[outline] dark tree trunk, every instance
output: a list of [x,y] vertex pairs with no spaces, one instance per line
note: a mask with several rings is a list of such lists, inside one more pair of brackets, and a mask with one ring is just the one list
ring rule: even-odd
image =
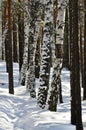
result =
[[37,43],[36,51],[35,58],[35,77],[38,78],[39,78],[40,65],[40,58],[41,54],[40,56],[41,43],[41,38],[39,36]]
[[59,77],[59,81],[60,79],[59,84],[59,99],[60,103],[64,103],[63,102],[62,90],[61,79],[61,77]]
[[70,31],[70,65],[71,69],[70,74],[70,78],[71,92],[71,124],[75,125],[76,123],[76,117],[75,104],[75,79],[74,81],[75,73],[74,61],[74,57],[73,53],[74,49],[73,42],[73,13],[72,6],[72,2],[73,1],[69,0],[69,17],[70,21],[69,19]]
[[8,0],[8,51],[9,57],[8,55],[9,59],[8,57],[9,62],[8,66],[9,64],[8,68],[9,67],[8,71],[9,83],[9,92],[10,94],[14,94],[14,90],[13,81],[13,68],[12,55],[12,35],[11,37],[12,34],[11,29],[12,31],[11,24],[11,0]]
[[73,3],[73,30],[74,44],[73,42],[74,46],[74,52],[75,50],[74,54],[75,53],[74,57],[75,55],[75,85],[76,99],[76,130],[83,130],[82,121],[81,106],[81,95],[80,80],[80,70],[79,55],[79,51],[78,36],[78,0],[74,0]]
[[[21,69],[21,67],[23,63],[23,59],[24,45],[24,21],[23,17],[24,19],[23,13],[20,12],[18,16],[18,32],[19,46],[19,72]],[[17,0],[20,2],[21,4],[21,0]]]
[[18,62],[18,58],[17,49],[17,28],[15,23],[15,19],[13,17],[13,60],[14,62]]
[[[74,86],[71,86],[72,89],[71,94],[71,107],[72,107],[74,111],[74,113],[70,113],[75,115],[72,115],[72,116],[71,121],[74,121],[70,123],[72,123],[72,124],[76,125],[76,130],[83,130],[81,112],[81,95],[80,80],[80,70],[79,55],[79,50],[78,35],[78,2],[77,0],[73,0],[72,3],[72,31],[73,35],[72,33],[73,38],[72,36],[73,40],[72,38],[73,44],[72,42],[73,46],[72,61],[72,67],[74,67],[71,72],[74,71],[74,75],[71,76],[73,77],[71,77],[74,83]],[[74,120],[72,120],[73,117]],[[74,101],[74,105],[73,103]]]
[[[4,43],[3,43],[3,47],[4,45],[5,44],[5,56],[2,57],[5,57],[6,63],[6,71],[8,72],[9,65],[8,67],[9,63],[9,59],[8,61],[9,57],[9,53],[8,55],[9,51],[8,46],[8,40],[7,35],[8,37],[8,30],[5,37],[5,40],[3,42],[6,42]],[[7,24],[7,13],[6,9],[7,11],[7,6],[5,4],[4,12],[4,18],[3,25],[4,23],[3,27],[4,25],[3,31],[5,31],[5,30],[7,27],[6,28]],[[6,4],[8,3],[4,3]]]
[[5,54],[6,66],[6,72],[8,72],[9,66],[9,53],[8,40],[8,34],[9,36],[8,32],[8,30],[6,34],[5,45]]
[[84,67],[84,62],[83,57],[84,59],[83,55],[84,51],[83,53],[83,48],[82,35],[82,28],[80,24],[80,65],[81,77],[81,85],[83,89],[84,81],[84,69],[83,71]]
[[64,34],[64,38],[63,51],[63,67],[65,67],[69,69],[69,47],[68,34],[68,30],[69,32],[68,27],[68,9],[66,9],[66,13],[65,24]]
[[85,13],[84,16],[84,79],[83,92],[83,100],[86,100],[86,0],[84,0]]

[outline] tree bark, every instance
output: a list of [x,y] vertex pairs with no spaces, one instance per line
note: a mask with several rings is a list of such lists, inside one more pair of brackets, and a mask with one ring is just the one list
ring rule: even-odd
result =
[[8,44],[9,54],[9,60],[8,58],[9,62],[8,67],[9,67],[8,71],[9,83],[9,92],[10,94],[14,94],[14,90],[13,79],[13,67],[12,54],[12,29],[11,16],[11,0],[6,1],[8,2],[8,38],[7,36],[8,40]]
[[18,62],[18,48],[17,39],[18,41],[17,36],[17,28],[14,17],[13,20],[13,60],[14,62]]
[[40,27],[39,25],[41,17],[40,12],[40,1],[38,0],[30,0],[30,17],[29,32],[29,65],[27,73],[26,84],[26,86],[29,92],[30,92],[30,96],[34,98],[35,96],[36,98],[35,85],[35,58],[37,43],[38,36],[39,34],[39,27]]
[[72,78],[71,76],[72,81],[71,88],[72,89],[71,92],[71,123],[74,125],[76,125],[76,130],[83,130],[82,122],[81,105],[81,95],[80,80],[80,70],[79,55],[79,50],[78,35],[78,2],[77,0],[73,0],[70,4],[72,8],[70,8],[72,12],[71,11],[71,15],[72,19],[71,20],[72,24],[71,22],[72,26],[72,30],[71,34],[73,35],[71,35],[72,39],[71,40],[73,45],[71,46],[73,47],[72,50],[73,48],[72,53],[72,67],[71,71],[72,75],[71,74]]
[[[24,17],[23,13],[19,12],[18,19],[18,33],[19,47],[19,70],[20,72],[23,62],[23,58],[24,44]],[[21,5],[21,0],[19,0],[18,1]]]
[[83,99],[86,100],[86,0],[84,0],[84,11],[85,9],[84,16],[84,79],[83,92]]
[[28,53],[29,49],[29,23],[30,25],[28,10],[29,12],[29,5],[28,7],[29,3],[28,0],[25,0],[24,3],[25,10],[24,15],[24,49],[23,58],[23,62],[20,74],[20,83],[21,85],[25,85],[26,76],[27,68],[28,70],[28,65],[29,63],[27,62],[29,61],[28,58],[29,51]]
[[52,37],[53,23],[52,24],[53,18],[52,14],[53,8],[53,2],[49,0],[45,0],[44,3],[45,1],[45,8],[44,23],[44,28],[43,33],[44,31],[43,40],[41,51],[41,59],[40,72],[39,81],[40,79],[40,84],[38,92],[38,102],[37,102],[39,106],[39,107],[44,108],[46,104],[47,96],[49,87],[49,83],[50,67],[50,59],[51,51]]

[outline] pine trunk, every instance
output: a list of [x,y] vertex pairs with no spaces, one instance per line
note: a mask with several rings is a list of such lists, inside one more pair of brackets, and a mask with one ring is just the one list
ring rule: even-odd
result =
[[71,69],[70,74],[70,78],[71,92],[71,124],[75,125],[76,123],[76,118],[75,103],[75,99],[76,101],[75,94],[75,79],[74,81],[75,74],[74,59],[74,52],[73,37],[73,5],[71,0],[69,2],[69,16],[70,22],[69,20],[70,24],[69,22],[70,28],[70,65]]
[[9,60],[9,55],[8,42],[8,25],[7,16],[8,18],[7,9],[7,2],[4,2],[3,13],[3,18],[2,16],[3,20],[3,24],[2,22],[3,27],[2,32],[3,32],[2,41],[2,48],[3,52],[2,50],[3,54],[2,53],[3,58],[1,59],[4,59],[5,57],[6,65],[6,69],[7,73],[8,71],[9,66],[8,68],[9,61],[8,58]]
[[69,31],[68,26],[68,7],[66,10],[65,23],[64,33],[64,37],[63,50],[63,65],[62,66],[69,69],[69,40],[67,39],[69,39],[68,35]]
[[14,62],[18,62],[18,54],[17,49],[18,51],[17,46],[18,48],[17,43],[17,28],[14,17],[13,20],[13,60]]
[[[18,19],[18,34],[19,48],[19,71],[21,71],[21,69],[23,62],[23,58],[24,44],[24,18],[23,13],[19,12]],[[18,1],[21,5],[21,0],[19,0]]]
[[24,19],[24,49],[23,58],[23,62],[20,74],[20,83],[21,85],[25,85],[26,75],[27,70],[28,66],[28,55],[29,51],[28,53],[29,47],[29,17],[28,13],[29,9],[29,5],[28,7],[29,3],[28,0],[25,0],[24,2],[25,6]]
[[83,92],[83,99],[86,100],[86,0],[84,0],[84,6],[85,10],[84,19],[84,79]]
[[6,1],[8,2],[8,37],[7,35],[8,41],[8,50],[9,54],[8,58],[9,56],[8,61],[9,61],[8,64],[8,68],[9,66],[8,70],[9,84],[9,92],[10,94],[14,94],[14,90],[13,79],[13,67],[12,54],[12,31],[11,33],[12,29],[11,16],[11,3],[12,5],[11,0]]
[[73,48],[72,53],[72,68],[71,70],[72,74],[72,78],[71,76],[72,80],[71,89],[72,89],[71,94],[71,123],[75,125],[76,125],[76,130],[83,130],[81,112],[81,95],[80,80],[80,70],[79,55],[79,50],[78,35],[78,2],[77,0],[73,0],[72,2],[70,1],[72,5],[71,12],[72,10],[72,16],[71,14],[72,20],[72,34],[71,32],[72,36],[71,34],[72,40],[72,45],[73,43],[72,48],[73,46],[72,50]]

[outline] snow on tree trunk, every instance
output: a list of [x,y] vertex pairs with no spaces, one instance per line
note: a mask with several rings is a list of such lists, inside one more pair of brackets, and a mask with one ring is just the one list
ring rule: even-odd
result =
[[39,25],[41,17],[39,16],[42,16],[38,13],[40,13],[40,1],[38,0],[30,0],[30,18],[29,33],[29,66],[28,68],[26,82],[26,86],[30,93],[30,96],[34,98],[36,96],[35,87],[35,54],[36,50],[37,42],[39,31]]
[[47,105],[48,109],[52,111],[56,111],[57,107],[57,103],[58,99],[59,89],[61,86],[60,87],[61,83],[60,76],[61,70],[62,58],[61,60],[62,56],[61,44],[63,44],[63,36],[64,30],[65,14],[67,1],[65,0],[66,1],[62,0],[58,0],[58,11],[57,22],[56,29],[57,33],[56,38],[56,43],[55,43],[56,45],[53,44],[53,48],[52,52],[53,56],[52,61],[53,59],[53,73],[52,77],[51,86],[48,93]]
[[56,59],[54,61],[53,72],[52,79],[50,88],[48,93],[47,104],[48,109],[52,111],[56,111],[57,107],[58,96],[59,92],[60,82],[60,66],[59,61],[60,63],[59,59],[54,58]]
[[28,65],[28,54],[29,40],[28,42],[29,34],[29,14],[28,13],[29,9],[28,4],[29,6],[28,0],[25,0],[24,3],[24,9],[25,7],[24,11],[25,9],[24,16],[24,51],[23,58],[23,62],[20,74],[20,83],[21,85],[25,85],[26,74]]
[[38,94],[38,103],[39,107],[44,108],[46,104],[47,95],[49,87],[49,83],[50,67],[50,59],[51,47],[52,39],[53,23],[53,1],[49,0],[45,0],[45,13],[44,18],[45,16],[44,21],[44,31],[43,29],[44,33],[43,42],[41,50],[41,59],[40,72],[39,81],[40,79],[40,84]]

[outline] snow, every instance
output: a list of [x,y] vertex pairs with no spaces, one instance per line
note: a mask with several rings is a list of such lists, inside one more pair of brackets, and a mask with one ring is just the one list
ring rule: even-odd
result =
[[[6,72],[6,66],[5,62],[0,62],[0,130],[75,130],[75,126],[71,125],[70,122],[70,86],[69,82],[70,80],[70,76],[69,78],[70,73],[68,70],[64,69],[62,71],[62,82],[63,90],[62,88],[63,93],[63,97],[64,103],[60,104],[58,104],[57,108],[57,112],[51,112],[47,110],[46,109],[42,110],[37,107],[37,103],[36,99],[31,99],[28,92],[26,91],[26,87],[24,86],[19,85],[18,79],[19,79],[18,63],[14,63],[14,82],[15,90],[14,88],[15,94],[13,95],[8,93],[8,75]],[[83,111],[82,112],[83,114],[82,119],[83,117],[84,130],[86,130],[86,101],[83,101],[82,103],[82,107]],[[36,87],[38,87],[39,81],[39,79],[36,79]],[[37,89],[36,90],[37,92]]]

